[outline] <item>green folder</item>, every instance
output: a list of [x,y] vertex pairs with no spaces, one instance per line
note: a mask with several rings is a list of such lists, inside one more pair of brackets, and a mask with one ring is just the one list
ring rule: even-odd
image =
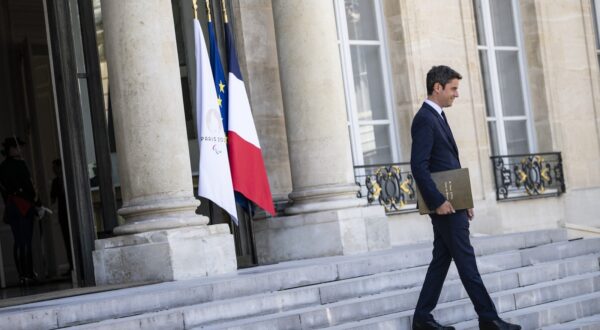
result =
[[[469,174],[468,167],[460,169],[431,173],[432,178],[437,188],[452,205],[455,210],[461,210],[473,208],[473,200]],[[417,185],[417,199],[420,215],[435,213],[435,210],[429,210],[427,205],[423,199]]]

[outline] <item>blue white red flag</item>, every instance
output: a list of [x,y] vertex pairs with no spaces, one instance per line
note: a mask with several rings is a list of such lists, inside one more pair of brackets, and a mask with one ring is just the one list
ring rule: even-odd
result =
[[229,98],[228,103],[228,141],[232,180],[234,189],[272,215],[276,214],[260,146],[245,86],[239,66],[233,36],[227,22],[225,26],[229,57],[228,94]]

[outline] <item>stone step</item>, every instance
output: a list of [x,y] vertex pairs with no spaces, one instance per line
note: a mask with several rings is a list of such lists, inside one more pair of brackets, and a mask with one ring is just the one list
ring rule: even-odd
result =
[[[408,283],[413,283],[409,287],[421,284],[427,267],[421,267],[419,279],[417,275],[412,278],[403,274],[414,270],[400,271],[317,285],[302,288],[208,303],[199,306],[185,307],[183,312],[187,318],[187,324],[205,324],[239,318],[245,318],[288,310],[301,308],[307,306],[317,306],[342,299],[332,299],[336,297],[353,298],[367,295],[365,290],[369,287],[368,295],[374,295],[383,292],[395,292],[398,286],[404,286]],[[528,284],[531,280],[529,274],[539,274],[544,276],[535,276],[537,281],[548,281],[572,275],[598,271],[598,255],[586,255],[567,259],[549,262],[538,265],[498,272],[499,268],[493,269],[494,273],[484,276],[484,280],[490,292],[494,292],[514,288]],[[452,281],[446,284],[440,301],[447,301],[466,298],[466,293],[459,281]],[[420,287],[408,292],[415,304]],[[499,256],[503,256],[507,254],[482,257],[497,260]],[[362,290],[345,291],[354,287],[362,287]],[[520,260],[518,252],[512,259]],[[134,318],[143,318],[146,316],[137,316]],[[456,273],[452,278],[459,278]]]
[[549,326],[545,326],[540,329],[545,330],[595,330],[600,329],[600,313],[587,317],[579,318],[575,320],[563,323],[561,323]]
[[[538,284],[533,286],[497,293],[491,295],[502,318],[508,321],[523,325],[523,329],[537,329],[539,326],[529,326],[534,322],[527,319],[539,317],[546,309],[550,309],[556,306],[563,306],[575,317],[581,317],[597,313],[600,308],[592,308],[590,312],[581,313],[572,311],[587,303],[600,303],[600,274],[596,273],[590,278],[589,274],[551,282]],[[457,329],[478,329],[477,316],[468,298],[460,301],[439,304],[433,315],[442,324],[458,323],[454,325]],[[413,310],[371,318],[331,327],[327,329],[359,329],[363,330],[382,329],[411,329],[412,316]],[[540,326],[545,324],[554,324],[541,322]],[[569,317],[563,316],[566,321]],[[560,311],[560,307],[556,309]]]
[[[562,327],[562,323],[573,322],[577,320],[593,316],[597,317],[600,312],[600,292],[595,292],[570,298],[538,305],[505,313],[500,315],[504,319],[512,323],[520,324],[524,330],[533,329],[537,329],[552,325],[556,327],[552,329],[572,329],[570,326]],[[478,324],[476,320],[471,320],[467,322],[462,322],[454,325],[456,329],[465,330],[467,329],[472,330],[479,329]],[[590,329],[598,329],[598,327],[593,327]]]
[[[124,319],[113,320],[96,325],[90,325],[83,328],[94,328],[107,329],[118,325],[119,328],[135,328],[135,324],[146,324],[150,322],[156,323],[156,319],[163,320],[185,320],[186,325],[199,324],[206,324],[236,318],[246,318],[311,305],[319,305],[318,296],[323,300],[323,291],[318,292],[309,288],[288,290],[271,294],[212,303],[195,306],[185,307],[180,310],[172,310],[152,315],[142,315]],[[588,255],[532,266],[484,275],[484,280],[490,292],[495,292],[519,287],[520,277],[533,273],[547,274],[544,280],[549,281],[571,275],[599,271],[598,260],[598,255]],[[396,291],[384,294],[372,295],[373,298],[378,300],[387,298],[396,301],[406,301],[405,310],[414,307],[420,288],[414,288],[410,290]],[[458,280],[447,282],[440,298],[441,302],[463,299],[467,297],[462,285]],[[278,324],[285,323],[278,319]],[[371,304],[368,298],[366,304]],[[350,309],[358,307],[351,305]],[[401,297],[396,293],[401,292]],[[386,290],[378,292],[390,292]],[[332,285],[324,284],[329,287]]]
[[584,254],[595,253],[599,251],[600,238],[592,238],[590,239],[580,239],[567,242],[561,242],[548,244],[528,249],[522,251],[522,263],[524,266],[552,260],[562,259]]
[[[339,325],[344,325],[339,329],[353,328],[352,324],[348,327],[345,323],[374,318],[384,315],[389,322],[390,314],[396,326],[409,326],[418,295],[419,290],[412,289],[402,293],[388,293],[382,294],[378,297],[370,297],[295,311],[285,312],[275,315],[231,322],[211,326],[207,326],[201,329],[260,329],[269,328],[273,321],[280,323],[280,318],[288,319],[292,315],[296,315],[297,319],[296,324],[300,324],[304,328],[321,328]],[[575,276],[560,280],[537,284],[532,286],[504,291],[491,294],[499,313],[510,311],[520,307],[530,306],[527,304],[538,304],[593,292],[600,290],[600,272]],[[476,314],[469,299],[462,299],[455,301],[440,303],[434,313],[436,319],[441,323],[454,323],[477,318]]]
[[[486,283],[493,281],[495,277],[484,275],[504,271],[513,270],[503,273],[509,276],[514,276],[520,287],[573,275],[599,270],[598,255],[589,254],[565,259],[559,259],[525,267],[522,267],[520,252],[514,252],[480,257],[477,262],[480,273],[484,276]],[[427,271],[427,265],[414,268],[377,274],[368,276],[332,282],[319,285],[321,303],[323,304],[394,290],[405,289],[421,285]],[[453,264],[447,276],[447,280],[459,279],[458,272]],[[599,245],[597,251],[600,251]]]
[[[235,274],[191,281],[172,282],[77,297],[72,297],[50,301],[0,309],[0,329],[14,329],[25,325],[47,329],[74,325],[134,315],[215,301],[295,288],[374,274],[383,271],[392,271],[429,264],[431,256],[431,243],[397,247],[389,250],[355,256],[340,256],[290,262],[253,268],[239,271]],[[476,252],[480,255],[510,250],[531,248],[551,244],[568,244],[565,230],[557,229],[485,237],[472,239]],[[508,252],[487,264],[483,262],[480,267],[484,270],[497,270],[500,262],[503,269],[519,267],[522,261],[514,258],[521,258],[518,252]],[[306,299],[313,293],[299,294]],[[311,300],[301,300],[301,305]]]
[[[362,259],[351,259],[338,265],[339,279],[351,278],[419,266],[426,265],[431,261],[431,251],[432,247],[430,243],[399,248],[395,253],[387,254],[375,255],[371,257]],[[472,244],[477,256],[487,255],[497,253],[530,248],[554,243],[559,244],[567,241],[567,232],[563,229],[557,229],[553,230],[547,230],[482,237],[472,238]]]

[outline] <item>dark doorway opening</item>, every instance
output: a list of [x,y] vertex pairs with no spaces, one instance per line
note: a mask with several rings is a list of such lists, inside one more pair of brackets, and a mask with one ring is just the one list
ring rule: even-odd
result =
[[[14,239],[8,225],[0,223],[0,298],[41,294],[53,291],[94,285],[92,251],[95,237],[110,235],[117,222],[105,115],[96,45],[92,1],[78,0],[57,1],[53,0],[7,0],[0,3],[0,138],[17,136],[28,143],[22,147],[23,158],[29,169],[41,205],[52,211],[35,221],[32,243],[34,271],[35,275],[32,281],[23,281],[12,257]],[[57,182],[61,187],[65,201],[61,211],[57,196]],[[0,212],[4,212],[4,203],[0,202]],[[57,171],[57,159],[61,165]],[[25,302],[21,299],[16,304]]]
[[[72,245],[68,219],[59,217],[57,200],[53,204],[52,185],[66,177],[62,171],[54,172],[53,161],[61,159],[61,149],[51,74],[52,70],[46,32],[44,8],[41,0],[1,1],[0,8],[0,108],[0,139],[17,137],[26,143],[20,147],[22,159],[27,165],[40,204],[54,212],[37,218],[33,224],[33,237],[31,241],[34,277],[26,283],[20,275],[13,254],[15,238],[11,231],[11,226],[3,222],[0,225],[0,246],[2,250],[0,269],[0,276],[2,287],[2,299],[73,287],[76,278],[72,276],[70,252]],[[1,214],[4,214],[5,202],[4,197],[1,202]],[[60,224],[68,226],[65,232]],[[12,194],[8,190],[4,194]]]

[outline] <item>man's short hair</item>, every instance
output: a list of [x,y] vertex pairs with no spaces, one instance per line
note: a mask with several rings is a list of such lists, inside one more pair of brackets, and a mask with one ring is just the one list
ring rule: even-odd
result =
[[447,66],[443,65],[433,66],[427,74],[426,79],[427,94],[430,95],[432,94],[435,83],[440,83],[443,89],[447,83],[451,80],[456,79],[462,79],[462,75],[457,72],[451,68]]

